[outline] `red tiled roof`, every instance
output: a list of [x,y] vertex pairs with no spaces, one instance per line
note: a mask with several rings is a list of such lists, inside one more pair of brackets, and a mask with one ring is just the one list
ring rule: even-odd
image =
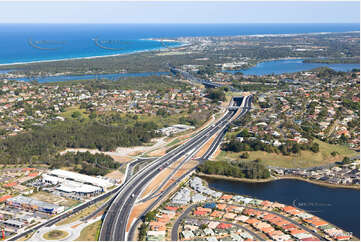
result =
[[11,195],[5,195],[0,198],[0,203],[3,202],[12,197]]
[[37,168],[31,168],[27,167],[29,168],[24,168],[21,170],[26,171],[32,171],[36,169]]
[[286,212],[288,212],[296,209],[296,208],[291,206],[287,206],[282,209]]
[[167,210],[176,211],[178,208],[177,207],[167,206],[164,208]]
[[197,210],[193,212],[193,215],[200,216],[205,215],[208,213],[205,211],[201,211]]
[[311,237],[309,238],[304,238],[300,240],[302,241],[319,241],[321,240],[315,237]]
[[221,199],[228,200],[232,198],[234,196],[230,195],[223,195],[221,198]]
[[217,227],[217,228],[222,229],[226,229],[232,227],[232,225],[230,224],[220,223]]
[[13,182],[5,184],[4,183],[3,187],[12,187],[17,185],[17,182]]

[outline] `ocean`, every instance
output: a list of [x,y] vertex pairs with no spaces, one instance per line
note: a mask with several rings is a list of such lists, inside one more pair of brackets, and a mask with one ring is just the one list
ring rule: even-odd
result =
[[151,38],[168,38],[194,36],[224,36],[245,35],[268,34],[290,34],[307,33],[360,31],[360,25],[357,23],[353,24],[0,24],[0,64],[23,63],[29,62],[92,57],[122,54],[163,48],[181,45],[183,43],[171,42],[162,43],[158,41],[148,40]]

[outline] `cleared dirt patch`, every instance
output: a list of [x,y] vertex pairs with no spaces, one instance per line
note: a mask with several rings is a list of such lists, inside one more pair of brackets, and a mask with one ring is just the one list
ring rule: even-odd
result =
[[133,207],[133,208],[129,217],[128,223],[127,226],[126,231],[129,232],[130,225],[132,224],[133,220],[139,218],[142,213],[158,198],[156,197],[152,199],[147,201],[147,202],[139,204]]
[[199,150],[195,156],[195,158],[199,158],[203,155],[204,155],[211,145],[217,136],[218,133],[215,134],[207,141],[205,145],[203,145],[203,147]]
[[121,156],[113,154],[110,154],[111,157],[116,161],[120,163],[124,163],[128,162],[132,160],[133,159],[127,156]]
[[124,175],[123,173],[118,170],[115,170],[111,172],[106,175],[105,176],[105,177],[118,180],[122,180],[122,179]]
[[209,160],[212,160],[220,154],[221,150],[221,146],[220,144],[212,155],[213,156],[209,157]]
[[42,201],[55,204],[62,206],[71,207],[76,205],[80,202],[75,200],[74,200],[55,195],[47,192],[41,191],[39,192],[37,192],[31,195],[31,199],[32,198]]
[[163,148],[156,150],[149,153],[146,155],[153,156],[162,156],[166,154],[167,148]]

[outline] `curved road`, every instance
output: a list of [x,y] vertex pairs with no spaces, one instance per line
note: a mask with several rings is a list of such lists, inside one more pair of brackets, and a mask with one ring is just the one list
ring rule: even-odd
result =
[[[281,214],[275,212],[248,206],[231,204],[231,205],[241,207],[252,209],[256,210],[270,213],[278,216],[299,227],[300,227],[314,236],[321,240],[325,241],[325,238],[324,238],[310,229],[301,224],[300,224],[285,216]],[[176,221],[172,229],[171,237],[173,241],[177,241],[178,239],[178,228],[181,222],[187,217],[190,212],[194,207],[200,205],[198,204],[194,204],[185,210],[185,211]],[[262,241],[263,239],[261,238],[253,232],[239,225],[240,227],[245,230],[251,234],[255,237]],[[219,220],[211,220],[199,218],[190,218],[193,219],[198,220],[217,221],[221,221]],[[234,224],[234,225],[238,225],[233,223],[227,222],[223,222],[225,223]],[[227,203],[223,203],[221,204],[225,204],[229,205]]]

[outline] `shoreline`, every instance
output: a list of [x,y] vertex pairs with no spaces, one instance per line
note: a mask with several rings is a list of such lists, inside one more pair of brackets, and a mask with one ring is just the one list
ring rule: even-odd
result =
[[[153,51],[159,49],[168,49],[166,48],[172,49],[187,46],[191,44],[191,43],[177,41],[177,39],[184,38],[191,38],[214,37],[227,37],[225,36],[214,36],[211,35],[207,36],[186,36],[174,37],[175,40],[171,39],[153,38],[140,38],[140,40],[144,40],[161,42],[165,40],[171,42],[179,42],[180,45],[172,47],[165,47],[161,46],[160,48],[148,49],[140,50],[136,51],[132,51],[125,53],[106,55],[95,56],[79,57],[74,57],[57,59],[43,60],[39,60],[26,62],[2,63],[0,64],[0,68],[3,66],[12,66],[29,64],[36,63],[43,63],[61,61],[67,61],[87,59],[91,59],[111,57],[123,56],[127,55]],[[284,37],[304,35],[314,35],[331,34],[354,33],[360,33],[359,29],[354,31],[330,32],[311,32],[307,33],[275,34],[254,34],[246,35],[248,34],[242,35],[231,35],[231,37]],[[288,58],[280,58],[283,59],[290,59],[294,57]],[[298,56],[293,58],[299,58]],[[260,61],[263,62],[265,61]]]
[[[195,175],[201,178],[207,185],[208,188],[209,186],[209,181],[206,179],[208,178],[220,180],[234,180],[242,182],[253,183],[260,183],[271,182],[279,179],[277,179],[272,178],[253,180],[254,179],[228,177],[220,175],[210,175],[202,173],[196,173]],[[283,177],[280,179],[295,179],[305,181],[305,182],[309,182],[309,180],[303,178],[292,176],[288,177]],[[212,188],[213,190],[221,192],[225,194],[238,195],[240,194],[233,192],[225,192],[225,191],[214,188]],[[344,231],[346,231],[345,229],[340,226],[330,222],[328,220],[324,220],[329,224]],[[254,199],[260,199],[258,198],[259,197],[242,194],[242,196],[247,197]],[[359,241],[358,237],[354,235],[352,235],[353,240],[352,238],[350,241]],[[309,211],[305,210],[294,205],[288,204],[295,207],[298,209],[309,213]],[[316,184],[322,186],[326,186],[328,185],[322,184]],[[317,217],[322,218],[317,215],[312,214]],[[333,188],[341,188],[339,187],[330,187]],[[349,188],[354,188],[355,190],[355,187],[346,187]],[[356,190],[360,190],[359,186]],[[263,199],[261,200],[265,200],[267,199]],[[270,180],[268,181],[265,180]],[[330,184],[333,185],[335,184]]]
[[317,185],[318,185],[331,188],[344,188],[349,189],[360,190],[360,186],[354,185],[337,184],[333,184],[320,181],[313,180],[301,177],[293,176],[281,176],[283,177],[278,177],[275,179],[273,180],[288,179],[299,180]]
[[[67,61],[79,60],[96,59],[101,58],[114,57],[130,55],[134,54],[143,53],[154,51],[162,49],[173,49],[183,47],[189,44],[179,42],[182,44],[175,46],[169,46],[165,47],[161,46],[158,48],[148,49],[129,51],[130,52],[116,54],[106,55],[91,56],[83,57],[72,57],[59,59],[41,60],[32,61],[26,62],[4,63],[0,64],[0,68],[4,66],[10,66],[8,67],[14,66],[31,64],[38,63],[58,62]],[[152,40],[148,39],[150,41],[154,41],[161,42],[160,40]],[[143,40],[147,40],[147,39],[143,39]]]
[[[316,62],[312,62],[308,63],[307,61],[306,63],[303,61],[307,60],[317,59],[318,58],[310,57],[282,57],[278,58],[264,59],[258,61],[255,63],[250,65],[248,68],[244,69],[225,70],[226,73],[237,73],[242,72],[244,76],[253,76],[257,74],[244,74],[243,72],[251,69],[256,67],[260,64],[269,62],[278,61],[297,60],[298,60],[302,61],[302,64],[315,64],[334,65],[356,65],[361,63],[328,63]],[[304,71],[297,71],[300,72],[305,72],[306,70]],[[265,75],[272,75],[270,74],[262,74]],[[322,57],[325,58],[329,58],[327,57]],[[310,68],[309,72],[311,70]]]
[[234,181],[249,183],[266,183],[276,181],[276,180],[287,179],[299,180],[317,185],[332,188],[344,188],[349,189],[360,190],[360,186],[354,185],[334,184],[311,180],[312,179],[307,179],[302,177],[292,176],[273,177],[265,179],[255,179],[241,178],[229,177],[221,175],[212,175],[201,173],[197,173],[196,175],[202,178],[207,178],[219,180]]

